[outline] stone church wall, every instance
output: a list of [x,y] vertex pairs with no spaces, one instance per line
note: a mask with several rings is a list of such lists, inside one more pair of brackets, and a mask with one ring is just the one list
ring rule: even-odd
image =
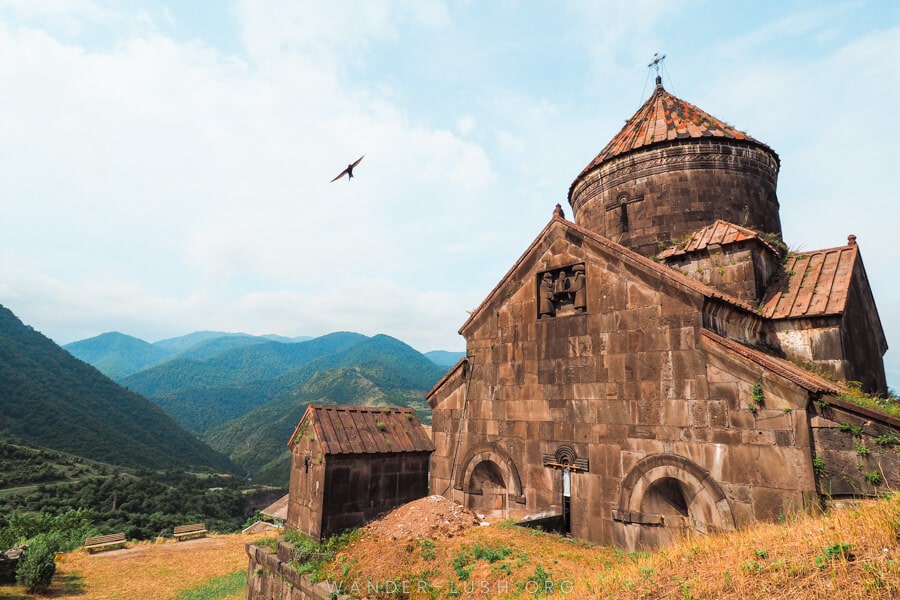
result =
[[301,530],[317,540],[347,529],[361,526],[400,505],[428,495],[430,453],[400,453],[333,455],[322,457],[320,448],[305,436],[300,436],[293,449],[291,483],[287,527]]
[[[854,281],[849,290],[846,306],[841,321],[841,343],[843,350],[845,378],[850,381],[859,381],[863,389],[873,393],[886,394],[888,390],[882,357],[887,348],[887,343],[883,336],[874,300],[869,290],[861,260],[855,264]],[[866,282],[865,291],[859,283]]]
[[[720,325],[730,337],[765,339],[759,315],[711,301],[665,279],[652,270],[596,249],[579,247],[572,236],[548,237],[535,260],[510,273],[473,320],[464,326],[469,360],[435,390],[433,423],[436,451],[433,457],[432,489],[479,511],[512,518],[564,511],[562,455],[571,469],[571,534],[629,549],[657,546],[682,527],[710,531],[742,527],[758,520],[771,521],[819,503],[809,390],[726,347],[700,325]],[[582,313],[563,306],[558,315],[541,315],[543,273],[581,272],[572,265],[584,265],[588,303]],[[821,421],[816,421],[816,435],[824,435]]]

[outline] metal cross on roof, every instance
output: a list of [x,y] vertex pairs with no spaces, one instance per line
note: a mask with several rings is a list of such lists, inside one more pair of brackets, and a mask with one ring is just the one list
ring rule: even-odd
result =
[[654,53],[653,58],[649,64],[648,63],[648,68],[655,67],[656,75],[659,76],[660,66],[661,62],[667,57],[664,55],[659,55],[658,53]]

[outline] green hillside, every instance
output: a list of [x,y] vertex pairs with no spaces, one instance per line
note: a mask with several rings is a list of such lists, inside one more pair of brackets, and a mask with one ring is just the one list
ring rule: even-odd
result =
[[168,393],[151,399],[185,428],[200,436],[210,429],[237,418],[257,408],[268,401],[262,385],[208,388],[192,388]]
[[[405,406],[416,406],[423,422],[431,422],[431,411],[425,403],[423,395],[444,375],[444,369],[432,363],[404,343],[387,336],[366,337],[359,334],[335,333],[296,345],[292,356],[298,366],[274,378],[255,381],[240,381],[250,378],[238,371],[223,369],[232,359],[188,363],[177,361],[126,381],[129,387],[136,386],[186,428],[201,435],[272,401],[296,392],[318,373],[349,366],[363,366],[374,387],[384,397],[392,397]],[[365,396],[349,385],[343,391],[333,386],[330,393],[334,403],[353,404],[355,399]],[[169,390],[154,396],[153,389],[164,389],[164,376],[183,383],[184,387]],[[151,375],[161,377],[159,387],[142,387]],[[279,370],[261,365],[256,372],[271,372]],[[257,353],[256,360],[261,362],[268,358],[262,353]],[[215,381],[219,385],[207,386]]]
[[0,438],[0,494],[7,495],[18,490],[24,490],[28,486],[45,485],[53,483],[77,481],[86,477],[105,475],[110,471],[109,466],[77,456],[43,448],[36,448],[11,439]]
[[134,467],[165,468],[197,465],[229,470],[233,467],[228,459],[215,452],[180,426],[159,407],[142,396],[124,389],[89,365],[77,359],[44,336],[24,324],[9,310],[0,305],[0,430],[38,445],[103,462]]
[[[343,350],[318,357],[269,381],[258,393],[266,393],[272,400],[289,394],[306,385],[318,373],[346,367],[359,367],[373,384],[385,393],[413,390],[423,395],[446,373],[446,368],[437,365],[403,342],[386,335],[377,335],[371,338],[364,338],[357,344]],[[420,415],[426,422],[430,422],[430,409],[427,415]],[[332,388],[332,393],[338,393]]]
[[170,352],[137,338],[116,332],[108,332],[95,337],[65,345],[63,348],[77,358],[92,365],[104,374],[115,380],[143,370],[159,363],[170,357]]

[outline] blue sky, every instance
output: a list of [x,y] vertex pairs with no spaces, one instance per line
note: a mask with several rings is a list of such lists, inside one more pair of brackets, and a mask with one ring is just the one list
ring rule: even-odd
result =
[[[62,344],[115,330],[152,341],[205,329],[296,336],[343,330],[394,335],[421,350],[464,348],[457,329],[549,220],[555,203],[565,204],[568,186],[653,90],[647,64],[655,52],[666,54],[664,78],[667,89],[771,146],[782,158],[778,195],[785,241],[797,250],[837,247],[856,234],[891,347],[886,357],[890,384],[900,386],[900,295],[894,145],[900,138],[896,61],[900,53],[900,3],[783,1],[477,2],[298,2],[290,0],[163,2],[109,2],[89,0],[0,0],[0,198],[3,214],[0,254],[0,301],[27,323]],[[366,154],[353,181],[328,181],[359,155]]]

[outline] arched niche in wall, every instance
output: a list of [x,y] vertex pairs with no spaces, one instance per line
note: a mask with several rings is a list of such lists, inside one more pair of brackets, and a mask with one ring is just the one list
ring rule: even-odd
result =
[[613,509],[613,519],[622,523],[661,527],[689,527],[700,533],[735,529],[735,520],[724,492],[707,471],[686,458],[671,454],[657,454],[646,457],[638,462],[622,482],[617,509]]
[[483,444],[470,449],[461,463],[464,467],[457,471],[454,487],[466,493],[466,503],[469,508],[489,512],[508,509],[510,500],[519,503],[525,501],[519,472],[510,456],[501,448],[495,444]]

